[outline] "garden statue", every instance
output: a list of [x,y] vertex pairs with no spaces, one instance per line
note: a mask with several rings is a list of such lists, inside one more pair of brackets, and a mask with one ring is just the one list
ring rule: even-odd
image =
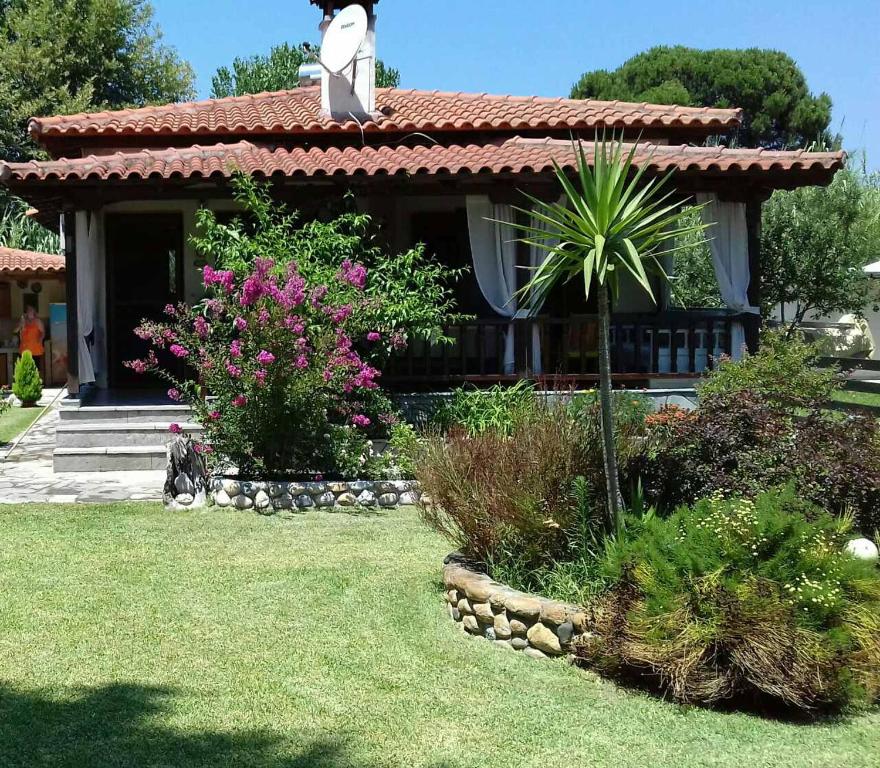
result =
[[200,508],[206,506],[206,474],[204,464],[191,439],[181,434],[174,434],[167,448],[168,463],[166,480],[163,495],[163,499],[166,509],[177,510]]

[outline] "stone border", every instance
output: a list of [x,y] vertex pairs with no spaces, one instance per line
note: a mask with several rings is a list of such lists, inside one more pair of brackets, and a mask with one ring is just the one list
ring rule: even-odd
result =
[[488,639],[498,646],[523,652],[536,659],[566,655],[575,642],[589,634],[587,613],[580,607],[521,592],[494,581],[487,575],[473,570],[451,556],[444,565],[443,576],[449,615],[467,633]]
[[284,510],[315,508],[334,509],[370,508],[380,507],[388,508],[419,503],[422,495],[417,481],[365,481],[361,480],[332,482],[258,481],[249,481],[233,478],[213,477],[208,482],[210,500],[219,507],[232,507],[242,510],[254,509],[263,514],[271,514]]

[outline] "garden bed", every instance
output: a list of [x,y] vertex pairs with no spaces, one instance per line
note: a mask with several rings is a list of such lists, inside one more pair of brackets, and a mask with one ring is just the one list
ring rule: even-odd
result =
[[577,606],[521,592],[494,581],[487,575],[474,569],[465,562],[452,555],[446,558],[443,575],[449,614],[469,634],[486,638],[499,646],[523,652],[530,657],[541,658],[565,655],[575,643],[589,633],[587,613]]
[[286,510],[314,508],[333,509],[372,508],[378,507],[387,508],[417,504],[421,495],[419,485],[416,481],[400,480],[369,481],[365,480],[337,481],[256,481],[227,477],[214,477],[209,482],[209,497],[218,507],[233,507],[243,510],[253,509],[264,514],[271,514]]

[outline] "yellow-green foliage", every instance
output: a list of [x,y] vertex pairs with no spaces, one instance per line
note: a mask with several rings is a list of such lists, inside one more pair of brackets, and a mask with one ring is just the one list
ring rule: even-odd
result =
[[724,700],[769,702],[811,713],[867,705],[880,696],[880,575],[874,565],[853,558],[842,551],[848,536],[848,524],[811,508],[807,522],[804,505],[790,489],[760,494],[754,501],[716,496],[677,510],[668,520],[654,517],[630,521],[627,537],[610,543],[603,567],[615,586],[595,606],[600,639],[580,648],[580,656],[603,669],[620,674],[646,674],[679,702],[708,705]]

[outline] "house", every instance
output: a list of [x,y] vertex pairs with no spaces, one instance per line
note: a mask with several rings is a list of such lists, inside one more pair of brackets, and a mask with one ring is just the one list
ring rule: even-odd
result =
[[304,77],[317,70],[320,82],[288,91],[138,109],[32,119],[28,130],[51,159],[0,165],[0,182],[39,210],[41,220],[62,230],[66,263],[69,324],[69,391],[74,397],[84,382],[110,391],[144,384],[121,363],[144,352],[132,330],[143,317],[157,314],[169,302],[199,298],[201,262],[190,243],[198,207],[234,211],[229,182],[236,169],[271,181],[277,198],[311,216],[328,212],[348,191],[381,225],[389,247],[400,250],[422,241],[439,260],[472,268],[456,287],[460,309],[476,318],[450,330],[459,343],[451,347],[414,346],[388,370],[385,381],[401,390],[445,389],[458,383],[508,381],[523,377],[551,376],[578,383],[597,378],[595,309],[576,286],[558,289],[541,307],[517,306],[514,292],[541,256],[515,241],[512,227],[489,220],[513,222],[524,190],[545,200],[559,197],[552,162],[573,169],[573,136],[590,151],[595,132],[613,128],[638,143],[635,160],[655,176],[672,172],[672,186],[682,203],[695,199],[711,203],[705,213],[716,224],[711,248],[727,310],[671,311],[662,297],[657,307],[633,285],[625,286],[614,308],[612,350],[614,377],[621,383],[644,385],[700,374],[719,352],[734,354],[757,343],[760,204],[776,189],[828,183],[844,161],[843,153],[724,148],[709,141],[740,124],[739,110],[375,88],[376,15],[373,0],[311,0],[324,14],[319,28],[325,34],[336,15],[353,4],[365,10],[366,32],[352,64],[338,74],[307,66]]
[[44,382],[53,383],[65,382],[66,374],[66,333],[64,319],[64,305],[66,293],[64,256],[10,248],[0,247],[0,386],[11,386],[14,361],[18,357],[19,345],[15,330],[28,306],[33,306],[46,329],[47,337],[44,343],[45,352],[40,373]]

